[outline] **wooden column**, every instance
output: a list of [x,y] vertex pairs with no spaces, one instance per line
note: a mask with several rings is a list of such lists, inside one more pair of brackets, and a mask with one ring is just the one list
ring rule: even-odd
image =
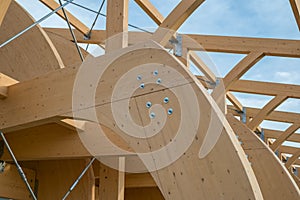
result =
[[125,188],[125,157],[119,157],[119,164],[118,181],[118,200],[124,200]]
[[102,200],[110,199],[111,200],[117,200],[118,198],[118,171],[109,167],[104,164],[100,163],[99,178],[99,199]]
[[107,1],[107,10],[106,31],[106,38],[110,39],[106,41],[106,52],[112,51],[121,48],[128,46],[128,34],[127,36],[128,28],[128,0],[111,0]]
[[[114,51],[128,46],[128,0],[108,0],[107,3],[107,9],[106,32],[106,45],[105,47],[106,53]],[[116,200],[124,200],[125,182],[125,157],[118,158],[119,167],[119,171],[111,168],[101,163],[100,166],[100,172],[99,176],[100,180],[99,191],[99,198],[105,200],[105,199]]]

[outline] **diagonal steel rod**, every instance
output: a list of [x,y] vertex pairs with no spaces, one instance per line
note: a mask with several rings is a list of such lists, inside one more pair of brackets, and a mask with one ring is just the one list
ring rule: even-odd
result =
[[63,200],[65,200],[72,191],[74,189],[81,179],[86,172],[95,160],[96,158],[94,157],[88,164],[79,176],[71,186],[67,193],[66,193],[62,199]]
[[3,47],[17,38],[32,28],[46,19],[64,7],[73,1],[74,0],[70,0],[68,1],[57,8],[40,19],[35,22],[31,25],[26,28],[17,34],[6,41],[0,45],[0,49],[1,48]]
[[[106,15],[100,12],[98,12],[82,5],[72,2],[71,3],[71,4],[86,10],[96,14],[99,14],[101,16],[106,17]],[[144,32],[151,34],[153,34],[153,33],[144,29],[139,27],[132,24],[128,24],[128,26]],[[63,1],[67,1],[69,0],[65,0]]]
[[[83,63],[84,59],[84,58],[80,49],[78,45],[77,40],[72,28],[71,27],[68,16],[67,15],[64,8],[62,8],[62,11],[64,15],[66,21],[71,34],[77,50],[79,54],[80,58]],[[61,6],[63,5],[61,1],[62,0],[59,0],[59,2]]]
[[17,167],[19,173],[24,182],[25,182],[26,186],[28,189],[31,195],[34,200],[37,200],[37,198],[34,193],[30,185],[27,180],[26,176],[18,162],[11,149],[3,133],[3,132],[0,131],[1,136],[11,156],[13,160]]
[[[97,14],[95,18],[88,34],[87,35],[88,38],[90,38],[92,31],[95,25],[100,14],[106,0],[102,0],[102,2],[99,9]],[[89,47],[89,42],[86,47],[86,51],[87,51]]]

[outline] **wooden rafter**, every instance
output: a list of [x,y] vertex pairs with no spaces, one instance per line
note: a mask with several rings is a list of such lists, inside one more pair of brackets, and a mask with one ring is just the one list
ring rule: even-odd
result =
[[251,52],[244,58],[224,77],[222,82],[216,88],[212,93],[212,96],[219,106],[224,113],[226,113],[226,105],[225,96],[229,89],[229,87],[239,80],[247,71],[261,59],[263,58],[264,54],[263,52],[258,52],[254,51],[256,52]]
[[[77,18],[69,12],[66,9],[66,13],[68,17],[70,24],[73,26],[83,34],[86,35],[89,33],[89,28],[84,24]],[[60,6],[60,4],[53,0],[40,0],[40,2],[41,2],[45,5],[52,10],[54,10]],[[61,9],[57,13],[61,18],[65,19],[65,17]]]
[[288,159],[285,165],[286,165],[287,168],[290,168],[293,163],[297,160],[298,160],[298,159],[300,156],[300,148],[298,151],[293,154],[293,156]]
[[249,54],[236,65],[224,78],[223,81],[225,89],[226,90],[228,90],[232,84],[233,85],[236,82],[254,65],[265,56],[263,52],[252,52]]
[[264,119],[277,107],[284,101],[287,99],[287,96],[276,96],[262,108],[260,112],[247,124],[248,126],[251,130],[255,130]]
[[216,83],[216,82],[217,79],[215,75],[210,69],[201,59],[196,53],[191,51],[189,54],[190,58],[190,59],[200,70],[212,83]]
[[300,0],[290,0],[290,3],[296,20],[296,22],[298,26],[299,32],[300,30]]
[[[280,152],[286,154],[290,154],[295,155],[299,150],[299,148],[290,146],[280,146],[278,150],[278,152]],[[293,163],[293,165],[300,165],[300,159],[296,159]]]
[[233,94],[229,92],[227,92],[226,95],[227,99],[239,110],[237,111],[243,112],[243,106]]
[[152,37],[153,40],[158,42],[159,43],[164,46],[169,43],[169,40],[173,35],[190,15],[206,0],[182,0],[175,8],[164,20],[160,25],[158,29],[155,32]]
[[291,125],[285,132],[283,132],[281,136],[277,138],[275,142],[271,145],[270,144],[270,148],[274,151],[276,151],[282,143],[290,137],[293,133],[299,129],[300,125],[300,124],[295,124]]
[[135,0],[135,1],[148,15],[155,23],[159,25],[163,22],[164,18],[163,16],[149,0]]

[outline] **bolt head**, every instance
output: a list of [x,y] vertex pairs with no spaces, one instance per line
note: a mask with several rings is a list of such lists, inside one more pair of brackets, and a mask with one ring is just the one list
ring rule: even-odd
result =
[[168,111],[168,115],[171,115],[173,113],[173,109],[171,108],[169,108]]
[[156,82],[158,84],[160,84],[162,82],[160,78],[158,78]]
[[164,103],[168,103],[169,102],[169,98],[167,97],[164,98]]
[[149,108],[153,105],[152,104],[150,101],[146,103],[146,107]]
[[155,114],[154,112],[151,112],[149,116],[150,116],[151,119],[154,119],[156,115]]

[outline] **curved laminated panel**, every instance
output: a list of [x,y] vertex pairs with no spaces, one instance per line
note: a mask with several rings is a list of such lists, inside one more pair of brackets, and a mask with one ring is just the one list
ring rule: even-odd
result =
[[293,173],[291,173],[291,175],[295,181],[298,187],[300,188],[300,180],[298,176],[297,176]]
[[[5,74],[19,81],[28,80],[56,69],[62,68],[63,64],[56,50],[48,37],[42,29],[37,25],[16,39],[6,45],[0,49],[0,72]],[[1,44],[29,26],[35,22],[28,13],[19,5],[14,1],[12,1],[0,29],[0,42]]]
[[[156,43],[149,42],[108,54],[103,57],[89,59],[81,66],[88,71],[78,71],[77,74],[88,73],[77,79],[74,88],[81,87],[84,91],[89,86],[94,87],[92,72],[97,76],[100,66],[105,69],[99,80],[99,84],[96,90],[96,112],[100,123],[108,127],[125,140],[140,157],[158,185],[165,199],[263,199],[258,183],[244,152],[224,116],[212,99],[195,77],[188,72],[185,66]],[[210,152],[199,152],[205,142],[205,135],[212,135],[214,131],[220,131],[220,137]],[[90,117],[82,110],[84,106],[91,107],[84,101],[90,97],[80,93],[80,89],[74,93],[79,92],[78,102],[81,110],[73,117]],[[146,102],[152,102],[153,110],[147,108]],[[174,113],[167,115],[169,107],[173,109]],[[169,98],[170,102],[162,103],[165,97]],[[149,127],[144,129],[136,128],[139,126]],[[154,75],[157,68],[159,76]],[[161,83],[154,82],[161,78]],[[134,129],[130,126],[135,122]],[[194,120],[199,115],[199,121]],[[128,113],[123,109],[129,109]],[[157,113],[153,117],[152,112]],[[214,126],[219,127],[215,130]],[[142,153],[151,153],[146,155]]]
[[[53,72],[36,79],[15,85],[10,88],[10,94],[0,105],[5,117],[0,115],[0,120],[3,130],[24,128],[28,124],[33,123],[39,120],[41,122],[56,116],[65,116],[69,114],[76,118],[95,121],[90,115],[80,115],[89,110],[95,109],[100,123],[114,132],[126,142],[140,157],[152,175],[162,193],[166,199],[262,199],[262,195],[256,178],[243,150],[221,111],[202,85],[175,57],[171,55],[155,42],[150,41],[95,58],[86,59],[81,68],[65,68]],[[116,117],[126,117],[124,110],[129,108],[130,115],[135,123],[141,125],[150,123],[149,112],[145,105],[147,101],[151,101],[156,115],[156,120],[149,132],[149,137],[133,137],[142,133],[133,129],[130,135],[122,130],[122,124],[116,122]],[[213,140],[219,139],[211,149],[201,149],[210,142],[205,140],[206,135]],[[80,92],[91,92],[95,92],[95,101],[91,103],[88,95]],[[145,85],[144,89],[139,87],[141,83],[137,78],[138,73],[142,75]],[[174,108],[172,115],[165,114],[169,108]],[[118,105],[124,101],[129,101],[130,106]],[[162,103],[165,97],[170,97],[167,104]],[[220,131],[220,138],[215,138],[216,131]],[[112,137],[107,134],[108,138],[117,146]],[[156,150],[162,150],[160,155],[154,154]],[[171,149],[163,147],[172,143]],[[99,77],[99,70],[104,70],[103,74]],[[144,158],[143,152],[151,152]],[[30,99],[26,97],[30,88]],[[159,77],[162,84],[156,84]],[[99,82],[94,83],[95,79],[100,78]],[[154,135],[153,130],[160,130]],[[112,110],[117,111],[114,116]],[[158,74],[154,75],[157,68]],[[129,93],[133,87],[133,93]],[[130,125],[131,121],[125,124]],[[76,98],[75,94],[80,94]],[[17,116],[13,113],[17,112]]]
[[300,194],[299,189],[295,183],[287,170],[276,156],[266,144],[257,137],[254,132],[250,130],[247,126],[240,121],[235,118],[232,114],[228,114],[227,119],[232,128],[241,142],[244,150],[247,155],[257,179],[261,189],[263,195],[265,200],[280,199],[288,199],[290,200],[295,199],[295,200],[300,198]]
[[[83,63],[82,62],[79,55],[74,43],[57,34],[53,33],[50,31],[45,31],[51,40],[51,41],[55,47],[60,56],[65,67],[71,67],[78,66]],[[81,51],[83,55],[83,57],[86,57],[88,55],[89,55],[84,49],[80,48]]]

